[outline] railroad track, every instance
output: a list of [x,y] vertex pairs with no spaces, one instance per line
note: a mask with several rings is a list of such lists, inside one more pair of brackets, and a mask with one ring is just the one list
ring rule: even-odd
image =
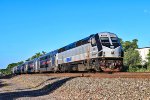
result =
[[31,74],[33,75],[42,76],[40,75],[45,76],[49,76],[64,77],[85,77],[100,78],[150,78],[150,72],[145,72],[147,73],[143,72],[145,73],[141,72],[143,73],[139,72],[141,73],[137,72],[138,73],[125,72],[119,72],[108,74],[110,73],[100,73],[96,72],[98,73],[47,73],[35,74]]

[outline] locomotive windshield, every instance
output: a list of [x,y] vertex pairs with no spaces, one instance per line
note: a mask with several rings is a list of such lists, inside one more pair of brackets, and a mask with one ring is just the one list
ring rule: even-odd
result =
[[[117,37],[110,37],[110,40],[109,37],[100,37],[101,43],[102,45],[110,48],[110,46],[114,46],[115,49],[117,47],[120,46],[119,42]],[[112,43],[112,44],[111,45],[111,43]]]
[[107,37],[102,37],[100,38],[102,43],[109,43],[109,38]]
[[119,46],[120,46],[119,42],[117,37],[111,37],[111,39],[112,43],[115,48]]
[[101,42],[103,46],[110,47],[110,45],[111,45],[108,37],[100,37]]
[[116,37],[111,37],[112,44],[113,43],[118,43],[118,38]]

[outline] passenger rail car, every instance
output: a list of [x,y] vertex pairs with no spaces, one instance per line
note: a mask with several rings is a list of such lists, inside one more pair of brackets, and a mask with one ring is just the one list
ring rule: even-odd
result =
[[[49,71],[56,72],[61,72],[80,71],[88,71],[90,70],[110,72],[119,71],[122,69],[123,65],[123,59],[124,53],[122,47],[118,38],[116,34],[108,32],[103,32],[101,33],[93,34],[85,38],[75,42],[63,47],[56,50],[48,53],[40,57],[33,60],[34,61],[25,62],[26,67],[24,67],[24,72],[45,72]],[[20,68],[20,66],[17,67],[18,71],[14,71],[17,69],[15,67],[13,72],[18,72]],[[23,72],[22,70],[21,74]]]
[[39,65],[38,64],[39,67],[38,68],[39,72],[44,72],[57,71],[56,68],[58,66],[56,60],[57,60],[56,55],[58,55],[58,51],[56,50],[54,51],[53,51],[44,55],[40,57],[39,57],[38,61]]

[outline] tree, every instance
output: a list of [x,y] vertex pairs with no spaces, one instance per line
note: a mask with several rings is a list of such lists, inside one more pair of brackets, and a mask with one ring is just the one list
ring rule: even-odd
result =
[[11,74],[12,68],[19,65],[25,63],[23,61],[19,61],[21,62],[13,63],[9,64],[6,69],[4,69],[0,70],[1,73],[5,75],[7,75]]
[[123,45],[124,42],[123,42],[122,38],[119,38],[121,44]]
[[24,61],[21,61],[17,63],[19,65],[24,63]]
[[32,60],[41,56],[47,53],[43,51],[42,52],[42,53],[39,52],[32,56],[32,57],[26,60],[29,60],[27,61]]
[[148,66],[150,66],[150,49],[149,52],[147,56],[148,63],[147,61]]
[[31,57],[26,60],[27,61],[29,61],[39,57],[47,53],[44,51],[43,50],[41,54],[41,52],[36,53]]
[[42,54],[45,55],[47,53],[44,51],[42,51]]
[[120,40],[124,50],[124,67],[125,67],[130,70],[135,71],[139,68],[139,65],[141,65],[141,57],[139,53],[136,49],[138,48],[138,44],[137,46],[138,40],[136,39],[131,40],[133,41],[126,41],[124,42],[121,38]]
[[0,69],[1,74],[3,75],[7,75],[7,73],[8,73],[6,69]]
[[39,52],[35,54],[36,59],[37,58],[43,55],[43,54]]
[[141,58],[138,51],[133,49],[134,48],[129,48],[131,49],[127,49],[129,50],[125,52],[124,60],[124,64],[127,66],[136,66],[141,64]]
[[34,55],[29,59],[32,60],[36,58],[38,57],[35,55]]
[[133,39],[132,42],[132,47],[133,49],[137,49],[138,47],[137,42],[138,44],[138,40],[137,39]]
[[[21,62],[13,63],[9,64],[6,69],[4,69],[0,70],[1,73],[5,75],[11,74],[12,68],[16,66],[20,65],[24,63],[23,61],[19,61]],[[41,52],[43,53],[37,52],[39,53],[34,53],[36,54],[26,60],[27,61],[29,61],[39,57],[47,53],[43,51]]]
[[23,61],[19,61],[21,62],[13,63],[9,64],[6,69],[8,72],[9,73],[11,73],[13,67],[20,65],[24,63]]
[[32,59],[28,58],[28,59],[24,61],[30,61]]
[[138,47],[137,42],[138,44],[138,40],[137,39],[133,39],[132,42],[128,41],[124,41],[126,42],[121,41],[123,48],[125,52],[129,49],[132,48],[133,49],[137,49]]

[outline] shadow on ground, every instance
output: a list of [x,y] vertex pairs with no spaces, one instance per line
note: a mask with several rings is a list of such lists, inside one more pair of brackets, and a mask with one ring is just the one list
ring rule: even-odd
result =
[[0,80],[0,88],[7,86],[11,85]]
[[36,88],[40,86],[46,82],[52,80],[60,78],[58,77],[53,77],[55,78],[50,78],[46,80],[38,85],[34,87],[30,88],[18,89],[14,89],[17,90],[23,90],[28,89],[32,89]]
[[1,76],[0,79],[10,79],[18,75],[9,74],[11,75]]
[[70,80],[75,78],[77,77],[71,77],[67,78],[60,80],[57,81],[52,83],[53,84],[49,84],[40,89],[36,90],[23,91],[15,92],[0,93],[0,100],[12,100],[22,97],[34,97],[43,96],[48,94],[52,92],[60,87],[65,83]]

